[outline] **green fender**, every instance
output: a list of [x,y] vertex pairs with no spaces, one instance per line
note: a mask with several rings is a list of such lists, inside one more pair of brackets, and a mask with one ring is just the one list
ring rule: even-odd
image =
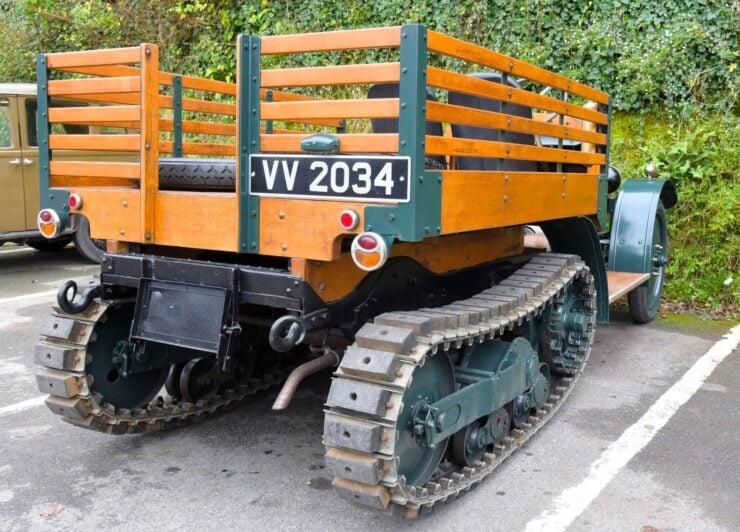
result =
[[677,202],[677,193],[674,185],[670,180],[654,179],[629,179],[623,185],[619,193],[612,218],[609,247],[608,262],[608,270],[639,273],[648,273],[652,271],[652,238],[658,205],[661,200],[666,209],[673,207]]

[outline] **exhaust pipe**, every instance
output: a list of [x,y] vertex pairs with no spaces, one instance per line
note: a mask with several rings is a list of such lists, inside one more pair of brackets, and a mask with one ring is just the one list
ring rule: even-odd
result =
[[272,410],[282,410],[288,407],[300,383],[307,377],[329,367],[339,365],[339,357],[337,353],[329,348],[326,348],[323,355],[305,363],[299,366],[293,370],[285,382],[272,407]]

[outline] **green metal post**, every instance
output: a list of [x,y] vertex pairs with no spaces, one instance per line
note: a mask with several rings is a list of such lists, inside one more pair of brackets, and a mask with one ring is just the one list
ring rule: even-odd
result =
[[178,158],[183,157],[183,133],[182,129],[183,113],[182,103],[183,93],[182,79],[180,75],[173,75],[173,133],[174,137],[173,142],[173,155]]
[[[498,142],[506,142],[506,132],[500,129],[497,132]],[[501,82],[502,86],[507,87],[508,85],[508,76],[506,72],[501,72]],[[500,100],[500,112],[504,115],[506,112],[507,106],[507,102],[504,100]],[[499,158],[497,161],[497,170],[501,172],[504,168],[504,159]]]
[[599,105],[599,111],[606,112],[608,118],[606,126],[601,125],[597,127],[598,131],[605,134],[607,139],[607,143],[605,147],[598,146],[597,151],[605,154],[605,164],[599,171],[598,206],[597,217],[601,230],[606,230],[607,226],[608,198],[608,170],[610,162],[610,141],[612,109],[611,101],[605,105]]
[[40,197],[41,208],[49,208],[55,210],[60,217],[63,226],[65,226],[68,215],[68,201],[69,193],[61,190],[51,190],[50,183],[50,166],[52,155],[49,143],[49,137],[50,133],[48,115],[50,104],[50,99],[48,93],[48,85],[49,73],[45,54],[37,54],[37,113],[36,120],[37,124]]
[[426,237],[441,234],[441,172],[425,170],[426,98],[427,36],[426,28],[420,24],[409,24],[401,27],[400,65],[401,71],[399,89],[400,108],[399,113],[399,155],[411,157],[410,175],[404,177],[410,180],[410,193],[411,201],[391,208],[374,206],[366,208],[365,229],[406,241],[419,241]]
[[259,253],[259,197],[249,194],[249,170],[250,154],[258,153],[260,149],[260,40],[258,36],[248,36],[240,35],[238,41],[240,53],[239,64],[239,101],[238,105],[239,175],[239,248],[241,252]]
[[[265,128],[266,134],[272,134],[273,132],[273,120],[267,120],[266,123]],[[273,100],[273,91],[271,90],[267,90],[266,93],[266,99],[265,97],[266,102],[272,102]]]

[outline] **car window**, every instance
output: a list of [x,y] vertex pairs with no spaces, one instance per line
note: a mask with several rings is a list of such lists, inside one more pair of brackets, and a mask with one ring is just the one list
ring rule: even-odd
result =
[[[37,110],[37,101],[29,99],[25,101],[27,126],[27,144],[34,147],[38,146],[37,124],[36,120]],[[89,134],[89,126],[84,125],[52,124],[50,133],[55,134],[65,133],[70,134]],[[65,102],[51,101],[51,107],[78,107],[85,104],[80,104],[69,102]]]
[[10,107],[10,102],[6,99],[0,99],[0,148],[7,148],[12,147],[11,130]]

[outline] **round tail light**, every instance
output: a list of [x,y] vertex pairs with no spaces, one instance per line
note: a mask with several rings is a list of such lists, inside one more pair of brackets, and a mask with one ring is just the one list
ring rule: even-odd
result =
[[68,199],[68,204],[70,208],[70,209],[75,210],[80,209],[82,206],[82,197],[78,194],[71,194]]
[[52,239],[58,236],[62,231],[60,216],[52,209],[42,209],[37,216],[37,226],[42,236],[48,239]]
[[339,218],[340,226],[344,229],[349,231],[354,229],[358,226],[359,222],[359,216],[354,210],[348,209],[341,212]]
[[356,236],[353,240],[350,249],[353,260],[360,269],[367,271],[373,271],[378,269],[384,265],[388,257],[388,247],[383,237],[376,233],[370,232],[365,232]]

